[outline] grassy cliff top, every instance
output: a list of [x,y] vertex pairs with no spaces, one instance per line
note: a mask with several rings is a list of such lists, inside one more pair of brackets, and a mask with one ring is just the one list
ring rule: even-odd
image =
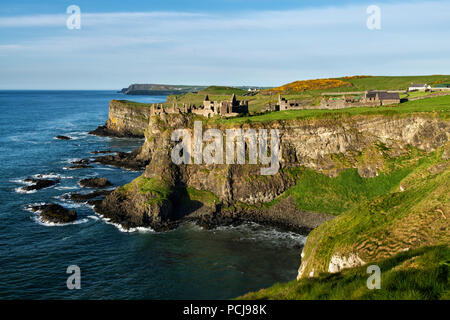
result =
[[[256,115],[248,115],[231,118],[223,118],[217,117],[208,119],[202,117],[201,120],[206,123],[228,126],[234,126],[249,123],[264,123],[276,121],[306,120],[311,119],[329,119],[336,120],[343,119],[354,116],[374,116],[378,115],[385,116],[405,116],[415,114],[426,114],[427,116],[436,117],[443,119],[450,119],[450,95],[446,95],[405,102],[398,105],[374,107],[359,107],[334,110],[318,109],[279,111],[264,113]],[[145,103],[141,103],[125,100],[117,100],[115,101],[132,108],[150,108],[151,104]],[[186,95],[195,99],[197,95],[190,94]],[[217,96],[209,96],[214,98]]]
[[200,91],[199,90],[198,94],[203,95],[209,94],[218,95],[227,95],[231,96],[234,92],[235,95],[243,95],[247,93],[247,91],[238,88],[222,86],[210,86]]

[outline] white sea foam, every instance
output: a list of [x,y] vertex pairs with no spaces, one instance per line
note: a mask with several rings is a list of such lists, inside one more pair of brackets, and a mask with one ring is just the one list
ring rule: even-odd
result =
[[99,167],[95,169],[99,170],[103,170],[112,171],[115,169],[118,169],[114,167],[115,168],[109,167]]
[[80,158],[69,158],[62,161],[64,163],[68,163],[72,164],[77,161],[79,161],[82,159]]
[[74,225],[81,224],[85,223],[89,221],[89,219],[85,218],[73,221],[74,222],[64,223],[57,223],[45,221],[40,217],[41,210],[33,210],[33,207],[41,206],[47,204],[44,202],[40,202],[42,203],[35,203],[27,205],[24,209],[26,211],[33,213],[32,219],[37,223],[44,226],[61,226]]
[[68,190],[81,189],[77,186],[59,186],[54,188],[57,190]]
[[51,172],[52,173],[41,174],[41,173],[33,175],[32,177],[38,179],[71,179],[74,177],[72,176],[66,176],[59,174]]
[[70,208],[79,208],[84,206],[84,204],[83,203],[75,202],[60,202],[57,204],[59,204],[65,207]]
[[237,226],[221,226],[211,230],[211,232],[224,231],[233,231],[237,233],[236,241],[254,241],[258,242],[261,241],[270,242],[275,245],[282,246],[300,246],[304,245],[307,237],[303,235],[293,232],[289,231],[285,231],[279,230],[275,228],[262,226],[256,223],[251,222],[247,222]]
[[25,181],[25,179],[13,179],[9,180],[9,182],[14,183],[29,185],[32,185],[33,183],[29,181]]
[[37,213],[35,212],[40,213],[40,210],[34,211],[32,208],[36,206],[40,206],[45,205],[45,202],[40,202],[42,203],[36,203],[30,204],[25,207],[24,206],[24,210],[30,212],[35,213]]
[[24,187],[19,187],[14,189],[16,193],[25,194],[31,194],[36,192],[38,190],[25,190]]
[[66,223],[57,223],[45,221],[41,219],[40,215],[35,215],[33,218],[34,221],[39,224],[43,226],[50,227],[59,227],[63,226],[74,225],[83,224],[89,221],[89,219],[85,218],[77,220],[72,222]]
[[138,227],[127,229],[126,229],[121,225],[117,223],[111,222],[111,219],[104,216],[98,213],[94,211],[102,220],[104,222],[107,224],[115,226],[119,231],[126,233],[132,233],[136,232],[147,233],[151,232],[153,233],[155,232],[152,228],[148,227]]

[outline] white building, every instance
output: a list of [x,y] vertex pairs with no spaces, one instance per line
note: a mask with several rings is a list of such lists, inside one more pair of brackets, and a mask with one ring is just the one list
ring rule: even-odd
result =
[[426,84],[411,84],[409,88],[408,87],[408,91],[424,91],[431,90],[431,86]]

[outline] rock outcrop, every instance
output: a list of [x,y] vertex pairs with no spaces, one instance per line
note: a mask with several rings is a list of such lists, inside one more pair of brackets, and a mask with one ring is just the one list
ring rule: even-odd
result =
[[60,205],[56,204],[44,204],[46,205],[34,206],[33,205],[32,210],[39,213],[42,221],[46,222],[55,223],[67,223],[75,221],[77,217],[76,211],[66,209]]
[[97,177],[93,178],[89,178],[83,179],[79,181],[80,186],[87,188],[102,188],[107,187],[112,185],[110,181],[106,178],[100,178]]
[[44,179],[32,178],[28,178],[24,180],[26,183],[30,183],[30,185],[23,187],[23,190],[28,191],[38,190],[50,187],[60,182],[60,180]]

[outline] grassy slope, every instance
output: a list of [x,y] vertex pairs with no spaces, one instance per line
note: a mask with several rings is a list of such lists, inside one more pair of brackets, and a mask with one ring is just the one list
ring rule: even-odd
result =
[[448,246],[438,246],[436,247],[428,247],[401,253],[393,257],[374,262],[381,270],[381,278],[380,289],[369,290],[366,285],[367,279],[370,275],[366,273],[367,267],[362,267],[347,269],[337,274],[323,274],[316,278],[304,279],[283,284],[277,284],[269,288],[247,294],[239,298],[244,300],[269,299],[281,300],[288,299],[392,299],[396,300],[407,299],[450,299],[450,250]]
[[[296,185],[284,193],[283,197],[292,196],[299,210],[314,212],[324,212],[329,214],[338,215],[350,209],[362,201],[368,200],[387,193],[399,188],[400,181],[413,171],[416,157],[425,157],[417,150],[411,149],[408,154],[396,159],[390,159],[384,151],[381,145],[377,153],[382,153],[381,157],[384,169],[379,175],[373,178],[363,178],[358,174],[357,169],[348,169],[341,171],[337,177],[330,177],[310,169],[302,168],[291,169],[291,174],[295,175],[296,180],[298,181]],[[364,153],[356,157],[365,157]],[[372,154],[369,149],[368,156]]]
[[[305,276],[314,271],[316,279],[304,279],[286,284],[278,284],[268,289],[243,296],[249,299],[382,299],[435,299],[442,298],[449,299],[449,285],[450,201],[450,168],[449,160],[442,160],[443,147],[435,152],[411,162],[409,173],[399,180],[404,191],[394,188],[370,199],[365,200],[341,214],[337,218],[322,225],[310,233],[304,250]],[[364,267],[346,270],[334,275],[326,273],[331,257],[336,253],[344,257],[354,252],[368,264],[376,263],[381,266],[384,286],[382,290],[368,291],[364,282],[367,277]],[[325,188],[314,201],[320,202],[320,198],[333,199],[333,195],[329,195]],[[437,249],[429,248],[432,246],[443,246]]]
[[415,164],[412,172],[400,181],[400,185],[405,189],[402,193],[399,188],[359,204],[332,221],[325,224],[315,230],[309,235],[308,244],[305,248],[305,260],[309,260],[307,270],[326,271],[331,256],[336,253],[345,254],[356,251],[365,262],[384,257],[407,248],[429,244],[450,243],[450,235],[448,231],[450,224],[450,213],[449,184],[450,174],[449,161],[440,160],[442,150],[427,157],[422,158]]

